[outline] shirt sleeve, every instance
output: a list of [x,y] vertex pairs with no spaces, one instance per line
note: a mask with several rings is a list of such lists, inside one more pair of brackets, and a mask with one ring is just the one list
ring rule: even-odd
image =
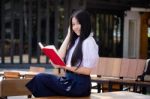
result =
[[83,67],[92,68],[95,66],[96,66],[97,63],[99,58],[98,51],[98,47],[93,37],[90,37],[84,41],[82,46],[84,47],[82,48],[83,54],[83,58],[82,65]]

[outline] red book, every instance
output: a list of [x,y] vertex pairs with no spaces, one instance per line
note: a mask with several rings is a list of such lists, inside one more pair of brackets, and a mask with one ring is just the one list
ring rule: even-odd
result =
[[43,53],[50,59],[52,63],[58,65],[62,66],[66,66],[62,59],[60,58],[54,45],[46,46],[45,48],[39,41],[39,45]]

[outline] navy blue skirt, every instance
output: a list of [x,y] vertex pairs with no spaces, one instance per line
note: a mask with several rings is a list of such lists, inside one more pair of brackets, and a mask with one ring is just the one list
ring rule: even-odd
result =
[[38,74],[30,81],[26,84],[26,86],[32,93],[35,97],[39,97],[54,96],[71,96],[78,97],[85,96],[89,96],[91,92],[91,81],[90,76],[78,74],[76,74],[72,72],[67,71],[65,77],[61,77],[51,74],[42,73]]

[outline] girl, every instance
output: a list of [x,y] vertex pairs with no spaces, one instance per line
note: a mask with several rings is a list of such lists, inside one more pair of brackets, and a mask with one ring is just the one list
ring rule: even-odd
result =
[[41,73],[37,75],[26,85],[27,87],[32,93],[35,97],[55,96],[75,96],[73,97],[82,96],[89,96],[90,94],[91,87],[90,74],[92,70],[92,69],[96,64],[98,60],[99,56],[98,55],[98,47],[92,35],[91,30],[91,22],[89,13],[84,10],[79,10],[72,14],[70,18],[70,26],[69,31],[67,35],[58,52],[59,52],[60,57],[65,60],[66,65],[65,67],[56,65],[52,63],[53,66],[56,67],[62,68],[66,70],[66,74],[65,77],[61,77],[51,74],[49,74]]

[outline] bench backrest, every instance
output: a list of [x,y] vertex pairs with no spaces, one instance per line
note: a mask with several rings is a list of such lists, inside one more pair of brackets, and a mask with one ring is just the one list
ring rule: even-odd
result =
[[123,58],[122,61],[122,63],[120,73],[120,77],[127,78],[135,79],[136,75],[135,76],[138,62],[137,59],[127,59]]
[[97,70],[100,63],[99,64],[100,60],[99,62],[100,58],[99,58],[96,64],[96,66],[94,66],[92,70],[91,75],[98,75],[97,72],[99,70]]
[[144,59],[138,59],[138,65],[136,73],[136,79],[137,77],[137,76],[142,75],[144,71],[144,69],[146,65],[146,60]]
[[98,66],[97,69],[97,75],[101,76],[104,75],[105,71],[105,69],[107,62],[107,58],[104,57],[100,57],[99,64],[96,66]]
[[123,79],[134,79],[134,80],[138,78],[136,77],[143,73],[144,67],[145,67],[145,63],[146,61],[142,59],[131,59],[123,58],[122,61],[120,72],[120,77],[123,77]]
[[20,73],[16,71],[5,71],[3,75],[3,78],[6,79],[20,79]]
[[112,58],[104,57],[100,57],[99,60],[99,64],[94,68],[93,73],[100,76],[105,77],[114,77],[119,78],[121,77],[125,79],[125,78],[132,79],[136,79],[138,75],[141,75],[143,73],[146,61],[147,60],[141,59],[136,59],[120,58]]
[[105,70],[104,75],[101,76],[115,77],[119,77],[120,69],[121,63],[121,59],[119,58],[109,58],[106,62]]
[[29,71],[32,72],[40,72],[38,73],[42,72],[45,72],[45,68],[43,67],[30,66],[30,67]]
[[121,58],[112,58],[100,57],[99,64],[97,68],[97,75],[108,77],[119,77],[121,62]]

